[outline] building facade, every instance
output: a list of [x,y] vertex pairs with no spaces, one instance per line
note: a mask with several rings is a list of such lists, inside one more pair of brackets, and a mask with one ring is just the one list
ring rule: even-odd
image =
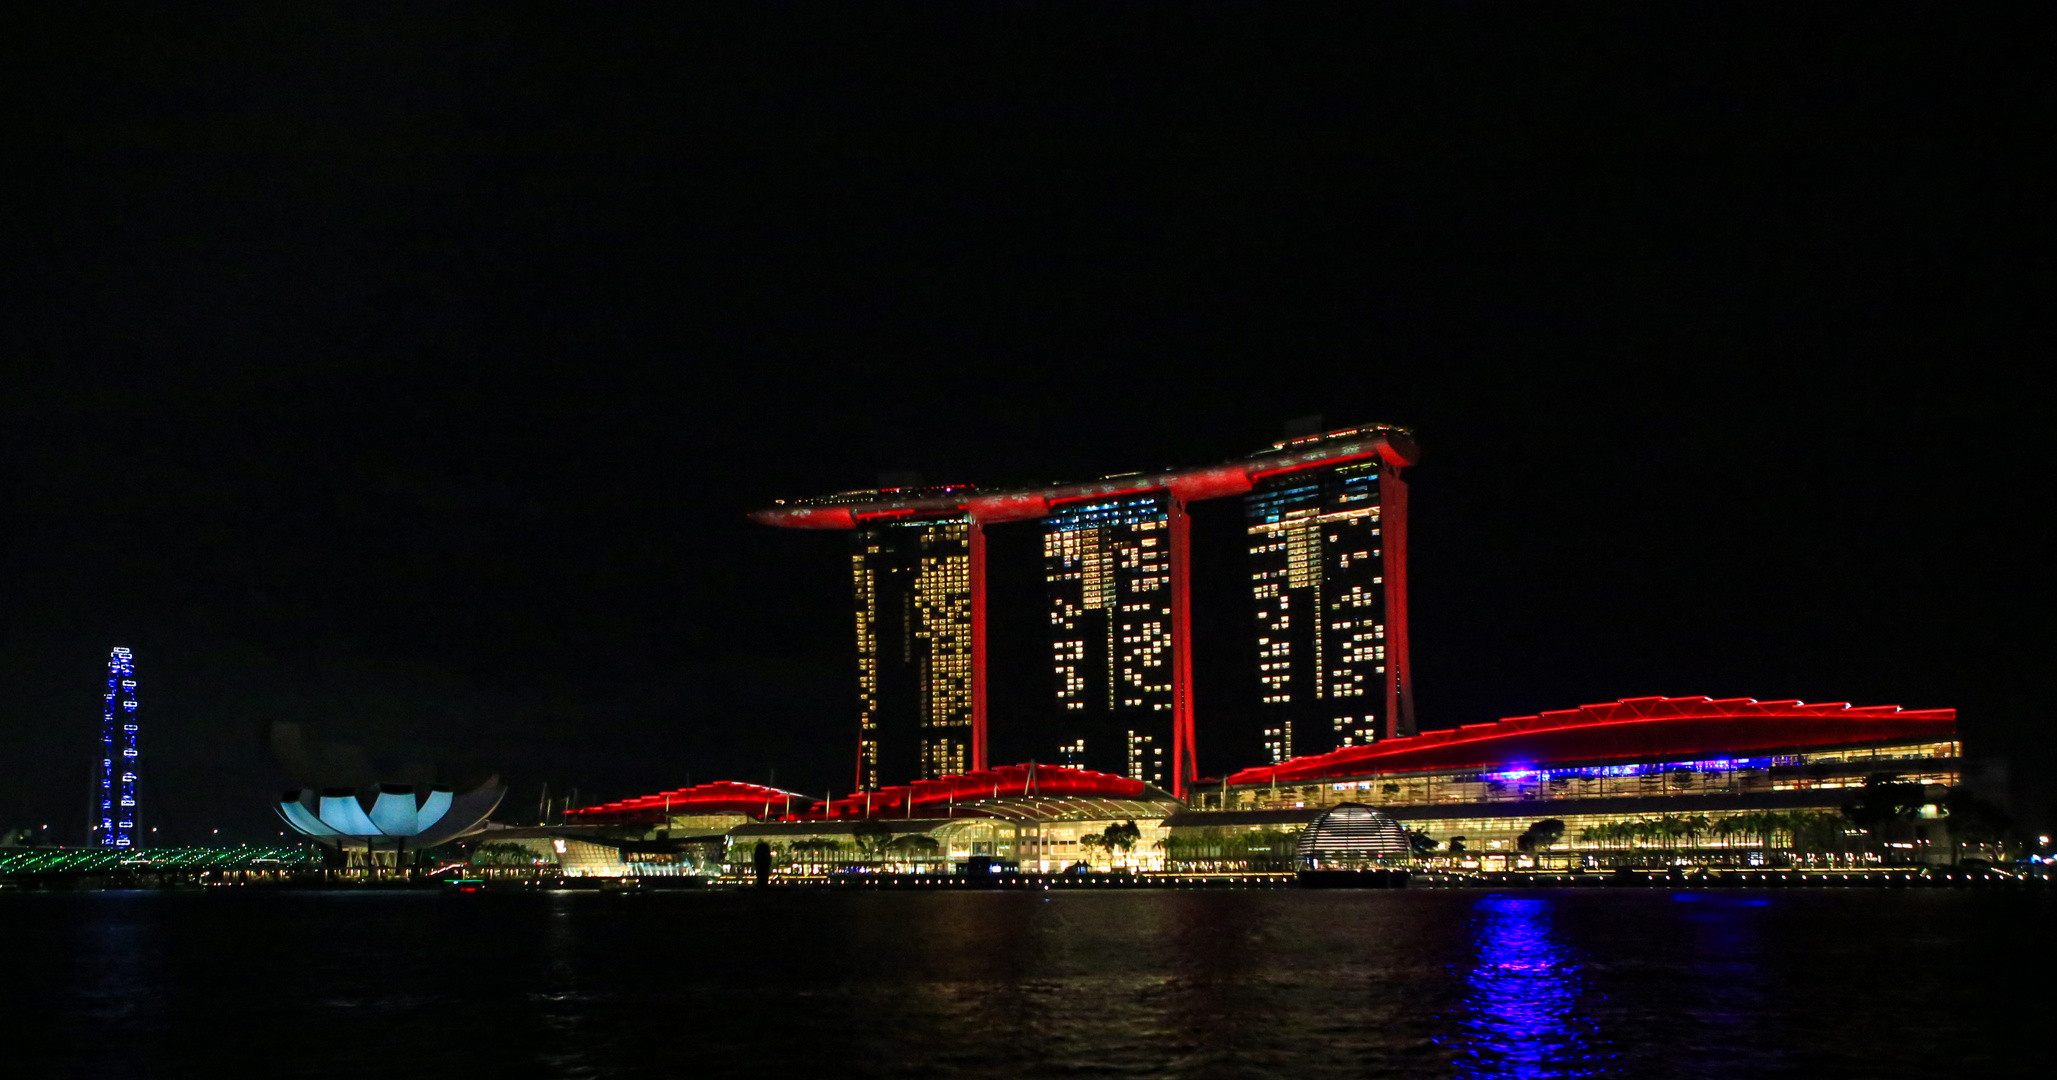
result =
[[[984,529],[1043,519],[1057,730],[1033,737],[1054,761],[1167,785],[1180,798],[1197,776],[1197,728],[1193,692],[1190,503],[1249,494],[1284,477],[1364,466],[1342,475],[1352,500],[1363,494],[1361,475],[1376,477],[1376,499],[1338,511],[1338,552],[1377,529],[1379,573],[1353,559],[1338,563],[1322,603],[1369,605],[1385,615],[1354,614],[1332,649],[1289,660],[1329,672],[1320,685],[1347,689],[1349,709],[1321,713],[1314,742],[1412,730],[1412,704],[1406,676],[1404,487],[1397,476],[1418,457],[1410,431],[1382,425],[1315,434],[1217,465],[1105,476],[1091,481],[994,490],[962,486],[867,490],[775,503],[750,517],[774,528],[850,530],[860,685],[857,788],[987,766]],[[1369,678],[1382,678],[1383,710]],[[1376,502],[1376,526],[1363,511]],[[1289,753],[1281,726],[1278,753]]]
[[[1381,864],[1432,870],[1556,870],[1716,868],[1842,869],[1950,862],[1963,853],[1951,836],[1949,810],[1965,769],[1953,710],[1703,698],[1634,699],[1403,737],[1253,768],[1198,784],[1184,800],[1143,781],[1075,768],[1025,763],[881,788],[817,802],[796,793],[734,783],[704,785],[573,811],[585,838],[633,853],[653,844],[723,840],[725,856],[701,858],[696,872],[748,875],[756,844],[769,846],[775,875],[798,880],[852,872],[964,873],[967,859],[1043,874],[1081,869],[1201,875],[1282,874],[1313,868]],[[1850,812],[1853,803],[1892,808],[1885,817]]]
[[[1276,762],[1415,733],[1405,637],[1404,484],[1393,467],[1373,460],[1261,477],[1244,499],[1251,571],[1262,740],[1267,761]],[[1341,431],[1301,441],[1311,443],[1359,434]],[[1281,442],[1274,451],[1298,444]]]
[[946,518],[869,524],[852,532],[851,566],[858,666],[859,722],[855,784],[861,791],[912,778],[925,779],[967,771],[973,766],[974,656],[973,523],[965,515]]
[[[1884,859],[1911,862],[1948,859],[1948,834],[1940,804],[1960,782],[1963,761],[1953,710],[1679,698],[1643,698],[1432,732],[1239,771],[1198,792],[1196,810],[1178,823],[1197,830],[1352,804],[1376,807],[1434,844],[1425,850],[1454,865],[1490,869],[1684,861],[1757,863],[1806,851],[1859,865]],[[1842,809],[1882,782],[1913,810],[1893,838],[1863,837]]]
[[[777,879],[803,879],[853,871],[959,873],[968,859],[983,858],[995,868],[1052,873],[1069,869],[1152,871],[1164,867],[1162,820],[1182,806],[1165,791],[1125,777],[1047,765],[1021,764],[867,790],[825,802],[757,785],[719,782],[570,811],[570,828],[495,831],[482,840],[527,839],[535,855],[566,874],[622,875],[655,872],[751,873],[755,845],[766,844]],[[726,858],[684,869],[676,858],[663,870],[638,869],[633,861],[668,845],[685,855],[705,840],[725,844]],[[612,845],[623,853],[612,865],[566,860],[580,851],[574,844]]]
[[1058,722],[1056,760],[1160,786],[1165,785],[1172,732],[1174,649],[1168,493],[1152,492],[1069,503],[1054,510],[1045,521],[1043,555]]

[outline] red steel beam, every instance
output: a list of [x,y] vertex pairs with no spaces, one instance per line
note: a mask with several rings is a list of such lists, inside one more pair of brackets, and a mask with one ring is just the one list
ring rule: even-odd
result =
[[1386,600],[1386,706],[1381,736],[1388,739],[1413,735],[1417,732],[1412,692],[1409,646],[1407,586],[1407,486],[1398,467],[1388,463],[1381,466],[1379,481],[1382,566]]
[[1712,700],[1703,697],[1634,699],[1434,731],[1243,770],[1226,777],[1227,784],[1302,783],[1387,772],[1543,766],[1655,757],[1711,757],[1907,739],[1956,739],[1955,709],[1903,710],[1890,706],[1852,708],[1846,703],[1807,704],[1796,701]]
[[952,517],[968,513],[990,523],[1046,517],[1052,504],[1086,499],[1169,490],[1179,493],[1187,502],[1246,493],[1257,479],[1373,459],[1398,469],[1416,463],[1419,454],[1410,434],[1394,427],[1308,447],[1291,447],[1224,464],[1107,478],[1093,482],[987,492],[966,488],[937,495],[899,496],[892,492],[852,493],[847,502],[808,501],[762,509],[749,515],[755,522],[778,527],[812,529],[853,529],[865,521]]
[[983,522],[974,514],[969,526],[968,546],[970,567],[972,659],[971,682],[972,705],[971,772],[982,772],[988,768],[988,727],[986,541]]
[[1186,512],[1185,501],[1175,490],[1168,501],[1172,635],[1173,753],[1172,794],[1184,800],[1188,782],[1196,776],[1192,693],[1191,626],[1190,519]]
[[1151,787],[1129,778],[1071,768],[1029,764],[1020,764],[890,786],[812,805],[805,813],[793,815],[800,820],[913,817],[918,814],[936,814],[950,811],[980,813],[976,808],[965,806],[991,799],[1049,797],[1151,799]]

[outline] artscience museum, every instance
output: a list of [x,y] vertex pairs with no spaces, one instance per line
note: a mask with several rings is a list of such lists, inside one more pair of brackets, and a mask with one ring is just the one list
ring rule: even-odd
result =
[[369,801],[355,788],[301,788],[284,792],[275,808],[282,819],[296,831],[342,853],[350,866],[398,866],[403,853],[423,851],[480,831],[507,791],[496,775],[464,795],[440,785],[425,787],[400,784],[380,784]]

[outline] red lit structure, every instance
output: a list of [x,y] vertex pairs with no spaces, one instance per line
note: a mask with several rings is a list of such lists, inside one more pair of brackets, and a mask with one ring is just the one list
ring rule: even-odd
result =
[[1054,504],[1119,495],[1171,491],[1187,502],[1244,494],[1257,479],[1360,461],[1379,460],[1399,469],[1415,464],[1419,454],[1410,432],[1399,427],[1379,426],[1353,430],[1353,437],[1302,440],[1284,449],[1261,453],[1240,461],[1198,468],[1124,475],[1091,482],[986,492],[967,485],[911,490],[890,489],[859,491],[780,504],[748,515],[760,524],[788,528],[846,530],[871,521],[954,517],[967,514],[987,524],[1036,519],[1046,516]]
[[719,781],[630,799],[566,811],[566,816],[589,824],[660,823],[674,815],[739,815],[760,819],[783,816],[810,807],[816,800],[802,794],[745,782]]
[[1411,736],[1418,730],[1412,693],[1407,592],[1407,487],[1397,464],[1387,460],[1380,470],[1381,503],[1387,524],[1381,545],[1386,594],[1387,676],[1384,683],[1388,735]]
[[1191,595],[1190,520],[1186,512],[1187,499],[1175,485],[1169,503],[1170,576],[1172,621],[1173,793],[1183,799],[1188,784],[1197,777],[1192,690],[1191,641],[1192,608]]
[[971,666],[972,727],[970,766],[972,772],[988,769],[988,745],[987,734],[988,712],[987,658],[986,541],[983,522],[974,516],[969,525],[969,571],[971,583]]
[[795,820],[896,817],[927,818],[962,812],[981,801],[1017,798],[1147,799],[1152,789],[1146,784],[1125,777],[1079,769],[1028,764],[1007,766],[886,787],[827,802],[795,816]]
[[[1172,789],[1180,798],[1196,775],[1194,710],[1190,659],[1191,629],[1190,532],[1185,508],[1190,502],[1246,494],[1262,479],[1371,461],[1396,485],[1400,470],[1418,461],[1418,451],[1407,429],[1381,425],[1326,433],[1291,441],[1241,460],[1204,467],[1113,476],[1090,482],[993,491],[966,486],[858,491],[776,505],[750,514],[756,522],[781,528],[855,530],[878,525],[950,520],[969,521],[971,718],[969,763],[974,774],[987,763],[985,525],[1045,518],[1066,504],[1126,495],[1165,493],[1169,502],[1172,633]],[[1394,587],[1388,593],[1387,715],[1412,723],[1411,680],[1407,665],[1405,587]],[[1385,577],[1399,583],[1405,575],[1405,502],[1403,494],[1386,509]],[[880,788],[866,771],[865,753],[876,755],[876,737],[868,734],[870,750],[860,749],[859,786]]]
[[1955,709],[1903,710],[1898,707],[1730,699],[1646,697],[1430,732],[1236,772],[1225,779],[1226,786],[1302,783],[1375,774],[1596,764],[1619,760],[1763,755],[1877,742],[1955,739]]

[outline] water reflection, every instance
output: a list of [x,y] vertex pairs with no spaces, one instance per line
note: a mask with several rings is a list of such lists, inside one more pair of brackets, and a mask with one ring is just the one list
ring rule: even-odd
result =
[[1770,898],[1765,896],[1682,893],[1673,894],[1682,964],[1686,973],[1680,984],[1694,992],[1679,1004],[1675,1037],[1679,1046],[1705,1065],[1710,1075],[1728,1075],[1747,1070],[1761,1072],[1784,1066],[1782,1050],[1765,1045],[1763,1033],[1777,1019],[1767,1013],[1762,991],[1771,980],[1762,968],[1760,932]]
[[[76,947],[75,990],[68,1010],[79,1027],[78,1050],[92,1065],[87,1075],[116,1076],[147,1073],[149,1055],[138,1035],[157,1036],[165,1027],[165,997],[159,989],[165,979],[157,908],[149,892],[114,891],[85,894]],[[116,1032],[126,1037],[109,1038]]]
[[1552,937],[1548,900],[1489,895],[1475,906],[1473,925],[1476,959],[1468,980],[1461,1052],[1456,1064],[1461,1076],[1481,1078],[1571,1077],[1593,1075],[1599,1071],[1584,1019],[1574,1015],[1581,987],[1580,967],[1570,950]]

